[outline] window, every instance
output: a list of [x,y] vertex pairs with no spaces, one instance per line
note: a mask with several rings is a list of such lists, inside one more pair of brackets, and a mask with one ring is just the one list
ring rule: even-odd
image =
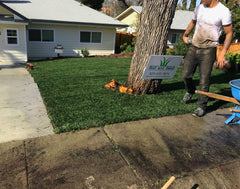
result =
[[102,41],[102,32],[98,32],[84,31],[80,31],[80,43],[101,43]]
[[30,29],[29,32],[29,41],[41,41],[41,30],[34,29]]
[[54,30],[50,29],[29,29],[29,41],[34,42],[54,42]]
[[91,33],[92,32],[81,32],[80,35],[80,42],[85,43],[90,43]]
[[92,32],[92,42],[95,43],[101,43],[101,32]]
[[172,34],[171,37],[171,42],[172,44],[176,44],[178,42],[179,38],[179,34]]
[[54,34],[53,30],[42,30],[42,41],[47,42],[53,42],[54,40]]
[[6,44],[9,45],[18,45],[18,29],[6,29]]

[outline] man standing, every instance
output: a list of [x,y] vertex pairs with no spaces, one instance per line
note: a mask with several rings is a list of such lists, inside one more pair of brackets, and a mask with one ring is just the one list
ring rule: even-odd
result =
[[[198,65],[199,68],[199,90],[207,92],[209,91],[210,81],[210,77],[213,65],[216,58],[216,47],[219,43],[219,38],[221,34],[223,28],[226,34],[226,37],[224,43],[223,48],[217,60],[217,67],[222,68],[226,64],[225,55],[231,43],[232,37],[232,25],[231,14],[228,8],[221,3],[216,0],[202,0],[200,5],[196,7],[194,13],[194,17],[188,26],[183,36],[183,40],[186,44],[190,44],[188,51],[184,60],[182,75],[187,92],[184,96],[183,101],[186,103],[190,102],[191,98],[196,90],[195,85],[192,78]],[[198,102],[198,108],[194,111],[192,115],[198,117],[202,117],[206,112],[208,97],[204,95],[199,95]],[[192,41],[188,36],[195,27],[195,30]]]

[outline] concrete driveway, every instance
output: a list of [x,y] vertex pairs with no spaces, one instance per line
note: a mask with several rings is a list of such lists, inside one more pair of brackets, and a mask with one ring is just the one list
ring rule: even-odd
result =
[[29,73],[22,64],[21,66],[2,67],[0,71],[0,143],[14,140],[18,140],[53,134],[53,128],[47,115],[47,113],[37,86],[33,79]]

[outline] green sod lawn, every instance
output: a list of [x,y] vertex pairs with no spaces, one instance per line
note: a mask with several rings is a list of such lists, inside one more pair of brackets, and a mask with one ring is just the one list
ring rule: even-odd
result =
[[[55,60],[34,62],[35,69],[30,72],[39,88],[50,118],[56,133],[76,130],[116,123],[137,120],[153,118],[157,118],[170,115],[184,114],[193,111],[197,106],[197,93],[193,98],[191,104],[184,104],[181,99],[185,93],[184,86],[181,75],[181,65],[173,79],[168,79],[161,81],[162,92],[158,94],[148,95],[141,95],[135,96],[105,89],[104,85],[112,79],[122,83],[126,81],[128,74],[131,61],[131,58],[70,58],[68,59],[59,59]],[[229,82],[231,80],[240,78],[240,73],[232,73],[214,69],[212,73],[210,92],[232,97]],[[214,99],[210,99],[208,105],[208,110],[215,110],[219,108],[229,107],[233,107],[234,103],[228,103],[224,101]],[[198,85],[198,74],[196,73],[194,79]]]

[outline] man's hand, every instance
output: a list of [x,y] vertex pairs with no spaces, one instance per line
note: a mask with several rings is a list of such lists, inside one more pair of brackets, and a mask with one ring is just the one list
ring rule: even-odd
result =
[[232,24],[225,26],[223,26],[223,27],[226,34],[226,37],[224,43],[223,48],[217,60],[217,65],[221,70],[226,64],[225,54],[226,54],[228,49],[230,45],[231,44],[233,31],[232,30]]
[[183,40],[185,44],[189,44],[188,41],[188,39],[191,39],[188,37],[183,35]]
[[223,53],[221,53],[218,58],[217,63],[218,68],[222,69],[226,64],[225,54]]

